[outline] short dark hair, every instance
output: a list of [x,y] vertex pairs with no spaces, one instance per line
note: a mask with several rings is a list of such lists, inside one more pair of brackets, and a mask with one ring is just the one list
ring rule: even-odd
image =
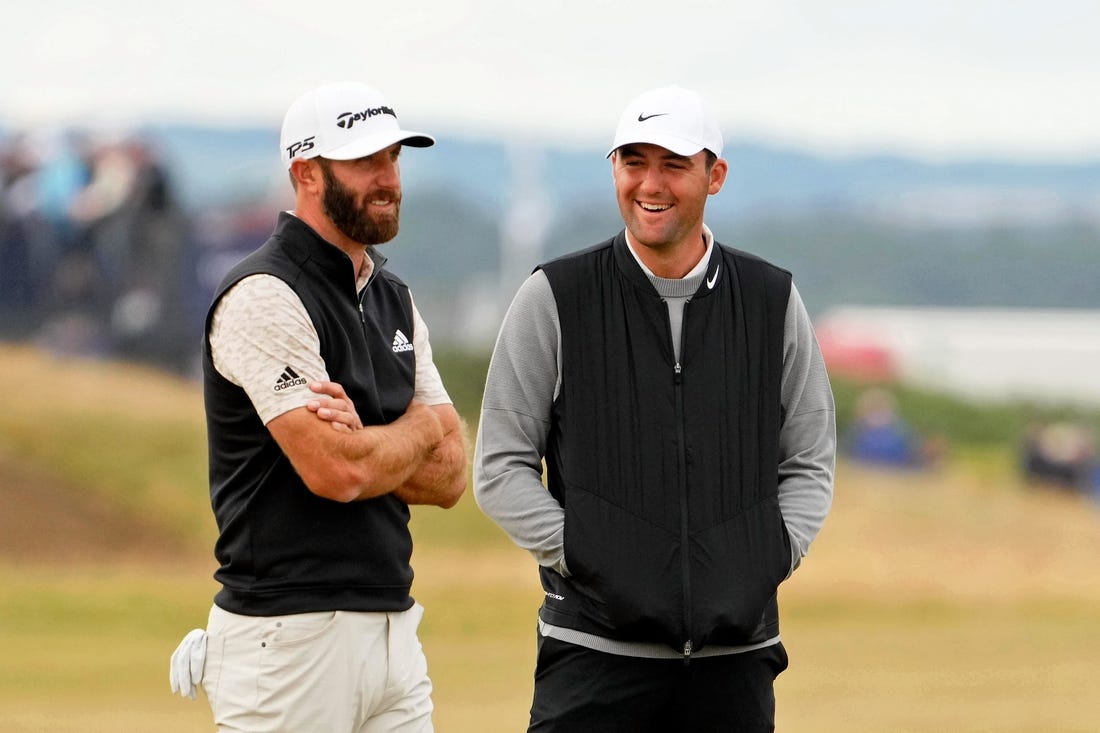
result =
[[709,174],[714,164],[718,161],[718,156],[709,149],[704,148],[704,152],[706,153],[705,160],[705,171]]

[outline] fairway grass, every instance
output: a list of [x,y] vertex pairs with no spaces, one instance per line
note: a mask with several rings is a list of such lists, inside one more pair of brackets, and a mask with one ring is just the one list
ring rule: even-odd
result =
[[1100,696],[1095,685],[1100,639],[1097,630],[1098,606],[1088,603],[1047,604],[1035,601],[981,606],[942,604],[914,608],[886,603],[836,602],[824,613],[813,605],[787,604],[784,634],[792,665],[777,681],[778,731],[897,733],[1041,733],[1097,731],[1100,724]]
[[[1100,726],[1100,506],[1079,497],[1026,490],[1003,452],[975,466],[959,460],[933,472],[881,473],[842,463],[838,468],[835,506],[809,556],[780,592],[781,627],[792,665],[776,682],[778,731],[788,733],[1094,733]],[[208,704],[171,695],[168,680],[168,657],[187,630],[204,625],[213,595],[213,528],[206,486],[201,401],[195,385],[141,370],[91,363],[54,363],[29,350],[5,349],[0,360],[11,372],[64,386],[65,398],[49,404],[50,421],[42,419],[43,402],[33,391],[16,390],[0,422],[0,460],[32,462],[36,471],[15,473],[24,510],[31,492],[46,503],[18,516],[18,528],[44,540],[28,547],[81,546],[69,553],[0,552],[0,733],[178,733],[213,730]],[[469,492],[455,509],[413,508],[415,596],[427,609],[420,631],[435,686],[436,728],[441,733],[508,733],[525,730],[533,679],[536,610],[542,598],[533,561],[482,515]],[[80,502],[65,500],[65,491],[85,491],[124,520],[147,523],[140,547],[90,514],[81,527],[55,520],[63,512],[79,515]],[[57,473],[59,485],[46,494],[42,471]]]
[[[990,505],[984,488],[956,475],[904,479],[846,469],[832,517],[804,565],[780,592],[782,631],[792,664],[777,682],[778,730],[796,733],[1083,733],[1100,729],[1100,576],[1095,561],[1100,550],[1100,515],[1086,502],[1003,489]],[[136,733],[213,730],[206,700],[183,700],[169,694],[167,658],[186,630],[204,623],[213,591],[212,566],[198,554],[175,564],[134,563],[101,567],[0,564],[0,728],[6,733],[41,731]],[[532,687],[535,614],[541,595],[532,561],[485,521],[468,495],[452,512],[417,509],[414,594],[427,610],[420,632],[435,685],[436,729],[442,733],[502,733],[524,730]],[[447,526],[467,526],[469,544]]]
[[[787,599],[783,604],[785,641],[793,663],[777,682],[778,730],[814,732],[1081,732],[1098,730],[1100,697],[1095,685],[1100,646],[1095,602],[1030,600],[978,605],[941,600],[917,604],[860,598],[816,598]],[[191,567],[135,566],[95,570],[0,567],[0,649],[0,720],[5,733],[44,731],[136,733],[213,730],[206,699],[184,700],[169,694],[167,659],[183,632],[203,622],[214,586],[204,571]],[[534,614],[540,595],[525,558],[506,548],[490,552],[422,554],[418,598],[428,609],[420,632],[435,685],[436,729],[444,733],[500,733],[524,730],[531,692],[534,657]]]

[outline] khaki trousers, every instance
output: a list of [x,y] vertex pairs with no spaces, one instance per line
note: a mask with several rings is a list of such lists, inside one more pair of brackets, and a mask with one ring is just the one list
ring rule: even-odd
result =
[[238,733],[431,733],[433,706],[425,656],[416,633],[424,609],[417,604],[407,611],[394,613],[322,612],[270,617],[252,617],[233,614],[213,606],[207,626],[207,656],[202,684],[212,708],[218,731]]

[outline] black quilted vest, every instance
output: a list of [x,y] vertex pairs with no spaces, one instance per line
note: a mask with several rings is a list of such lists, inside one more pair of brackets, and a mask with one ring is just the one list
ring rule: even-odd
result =
[[763,641],[778,633],[777,586],[790,570],[791,549],[777,501],[784,321],[791,284],[790,274],[751,255],[718,245],[713,248],[704,283],[685,306],[680,363],[675,362],[666,306],[629,251],[623,233],[605,243],[543,265],[557,304],[562,336],[562,387],[553,408],[547,455],[549,489],[565,509],[565,555],[570,578],[544,568],[541,575],[547,598],[539,614],[548,623],[620,640],[664,643],[688,656],[709,644],[742,645]]
[[[214,601],[225,610],[246,615],[274,615],[325,610],[398,611],[411,607],[411,538],[408,530],[409,508],[391,495],[346,504],[321,498],[308,490],[259,418],[245,392],[222,377],[212,366],[208,340],[203,342],[204,391],[207,414],[211,499],[220,534],[214,551],[220,565],[214,577],[223,584]],[[331,379],[343,385],[365,424],[388,424],[402,415],[414,392],[415,352],[394,340],[397,329],[411,341],[413,336],[412,304],[406,284],[379,266],[359,299],[351,259],[291,214],[283,213],[270,240],[238,264],[221,282],[209,312],[231,286],[249,274],[266,273],[284,280],[300,297],[320,337],[321,352]],[[272,389],[281,375],[272,374]]]

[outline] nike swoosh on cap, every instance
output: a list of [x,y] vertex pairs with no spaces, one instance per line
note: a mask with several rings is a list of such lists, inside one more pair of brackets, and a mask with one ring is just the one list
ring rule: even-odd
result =
[[637,119],[640,122],[644,122],[655,117],[660,116],[664,116],[670,113],[658,113],[654,114],[646,115],[640,113]]

